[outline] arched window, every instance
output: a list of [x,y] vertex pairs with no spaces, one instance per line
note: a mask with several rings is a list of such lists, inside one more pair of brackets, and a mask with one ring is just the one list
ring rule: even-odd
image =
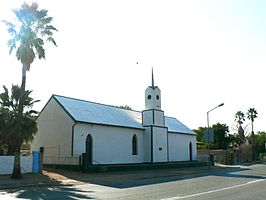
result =
[[132,155],[137,155],[137,137],[135,134],[132,139]]
[[191,162],[193,158],[192,153],[192,143],[190,141],[189,146],[189,158]]
[[86,153],[88,161],[88,164],[92,164],[93,156],[93,151],[92,153],[93,149],[93,139],[91,135],[89,134],[86,139]]

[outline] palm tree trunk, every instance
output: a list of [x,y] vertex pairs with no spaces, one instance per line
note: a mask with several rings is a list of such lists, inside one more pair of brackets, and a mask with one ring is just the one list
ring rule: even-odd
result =
[[25,93],[26,79],[26,75],[27,69],[28,69],[26,64],[23,64],[22,71],[22,80],[21,87],[20,98],[18,108],[18,121],[19,123],[16,130],[16,142],[14,156],[14,161],[13,172],[11,178],[17,179],[22,178],[20,164],[20,151],[22,143],[22,128],[20,123],[22,119],[23,115],[23,107],[25,99]]
[[23,112],[23,107],[25,99],[24,97],[25,97],[26,80],[27,65],[25,64],[23,64],[22,71],[22,77],[21,90],[19,103],[18,108],[18,116],[22,118]]
[[255,149],[256,148],[255,145],[256,147],[255,141],[255,137],[253,129],[253,120],[251,124],[252,126],[252,133],[251,131],[252,135],[252,159],[254,162],[256,158],[256,154]]
[[17,144],[22,142],[18,142],[16,145],[16,146],[14,154],[14,163],[13,172],[11,178],[16,179],[18,179],[22,178],[21,170],[20,165],[20,153],[21,145]]
[[255,138],[254,131],[252,131],[252,160],[255,161]]
[[14,156],[15,148],[14,150],[13,144],[11,144],[9,143],[7,147],[7,155],[10,156]]

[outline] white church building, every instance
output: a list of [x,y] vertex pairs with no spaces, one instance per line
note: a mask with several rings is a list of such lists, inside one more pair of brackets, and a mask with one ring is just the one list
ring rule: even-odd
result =
[[196,142],[196,134],[190,129],[175,118],[165,116],[163,110],[161,110],[161,92],[158,86],[154,86],[153,75],[152,78],[152,85],[147,88],[145,92],[145,110],[141,111],[137,111],[129,110],[107,105],[56,95],[52,95],[40,114],[37,119],[38,127],[38,131],[31,146],[31,151],[39,151],[43,152],[44,160],[44,164],[79,165],[81,154],[86,153],[88,157],[88,163],[93,165],[106,164],[154,163],[184,161],[189,161],[196,160],[197,155]]

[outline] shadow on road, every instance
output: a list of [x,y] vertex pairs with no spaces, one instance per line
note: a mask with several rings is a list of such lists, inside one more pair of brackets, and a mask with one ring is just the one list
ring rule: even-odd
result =
[[123,189],[124,188],[134,187],[154,184],[167,182],[197,178],[205,176],[220,176],[231,177],[246,178],[261,179],[265,177],[258,176],[238,174],[235,172],[241,172],[250,170],[249,168],[233,167],[215,167],[210,170],[206,167],[190,167],[192,168],[178,169],[165,169],[147,170],[133,171],[113,172],[91,173],[72,172],[63,170],[56,170],[57,173],[70,179],[74,180],[78,182],[87,183],[105,186]]
[[94,199],[94,198],[89,196],[90,191],[86,191],[86,195],[85,192],[74,187],[68,186],[57,186],[55,187],[46,187],[26,188],[22,189],[24,190],[18,189],[14,189],[5,191],[8,193],[17,193],[17,194],[15,198],[28,199],[43,199],[41,200],[56,199],[72,200],[81,199]]
[[[140,186],[152,185],[162,183],[169,183],[174,181],[183,180],[195,179],[208,176],[218,177],[233,178],[256,180],[266,179],[265,162],[260,162],[260,163],[241,166],[232,166],[214,167],[210,170],[206,167],[197,167],[173,169],[140,170],[136,171],[108,172],[96,173],[86,173],[63,170],[47,170],[50,172],[38,175],[39,179],[34,175],[25,175],[24,179],[25,181],[37,179],[35,187],[21,187],[4,190],[9,194],[13,195],[17,198],[26,199],[41,199],[45,200],[52,199],[65,199],[69,200],[80,199],[94,199],[95,192],[91,185],[86,185],[84,191],[79,187],[75,187],[76,184],[93,184],[120,189],[125,189]],[[55,184],[38,186],[38,181],[47,181],[52,178],[46,174],[54,174],[54,177],[58,177],[58,179],[50,180]],[[65,184],[62,180],[69,181]],[[3,175],[2,178],[6,178]]]
[[253,175],[245,174],[236,174],[230,173],[227,173],[223,174],[214,174],[217,176],[230,177],[235,178],[239,178],[254,179],[266,179],[266,177],[262,176]]

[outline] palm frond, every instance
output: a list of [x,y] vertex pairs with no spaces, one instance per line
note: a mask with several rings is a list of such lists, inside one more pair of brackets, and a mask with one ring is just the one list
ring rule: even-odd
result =
[[36,12],[36,18],[38,19],[42,19],[46,17],[48,12],[49,11],[45,9],[41,9],[41,10]]
[[15,48],[16,50],[16,39],[14,38],[10,39],[9,39],[7,44],[10,49],[9,52],[10,55]]
[[56,46],[57,46],[56,42],[54,38],[52,38],[53,32],[58,30],[53,26],[51,24],[53,18],[47,15],[49,10],[43,9],[38,9],[38,4],[36,3],[29,4],[23,3],[21,7],[17,9],[12,10],[16,17],[18,24],[14,24],[8,21],[2,21],[8,26],[8,31],[12,36],[10,40],[8,40],[9,53],[11,54],[14,51],[16,51],[16,56],[19,61],[24,65],[22,66],[27,66],[27,70],[29,70],[31,65],[35,59],[37,54],[39,59],[45,58],[45,54],[44,43],[45,40],[51,42]]
[[45,58],[45,51],[43,47],[44,43],[44,41],[40,38],[35,38],[33,42],[33,45],[37,53],[39,59],[44,58]]
[[249,108],[248,113],[247,111],[248,119],[249,119],[253,122],[256,117],[257,119],[257,114],[258,114],[255,108]]
[[[18,96],[20,96],[18,90],[20,90],[20,87],[14,84],[11,89],[11,96],[8,90],[4,85],[4,92],[0,94],[0,130],[1,140],[8,141],[12,141],[18,139],[24,140],[29,142],[37,132],[37,128],[36,117],[38,114],[38,112],[30,109],[34,102],[38,102],[38,100],[34,100],[30,95],[33,91],[25,90],[25,98],[24,107],[30,110],[26,111],[25,109],[22,118],[18,118],[18,113],[10,106],[11,102],[17,101]],[[19,136],[17,135],[19,132]]]
[[40,21],[43,25],[50,24],[53,19],[53,17],[46,17],[41,19],[40,20]]
[[17,85],[12,85],[11,92],[11,97],[10,97],[12,101],[13,109],[16,110],[17,110],[19,102],[21,90],[19,86]]
[[[32,48],[28,45],[23,45],[25,46],[20,45],[17,50],[17,54],[16,55],[18,60],[22,61],[21,62],[30,66],[30,64],[34,61],[35,57],[35,53],[33,49],[34,48]],[[29,70],[28,68],[27,70]]]
[[16,27],[14,24],[5,20],[2,20],[2,22],[4,22],[8,28],[8,32],[12,35],[16,35],[17,34]]
[[49,37],[48,36],[47,41],[52,42],[56,47],[57,45],[57,44],[55,40],[53,39],[55,38]]
[[58,31],[55,27],[51,25],[48,25],[44,27],[46,28],[44,29],[49,30]]
[[37,55],[38,53],[38,58],[41,59],[43,59],[41,58],[45,59],[45,49],[40,45],[34,48],[36,48]]
[[9,92],[6,86],[3,86],[4,92],[0,94],[0,101],[1,107],[7,107],[11,106],[11,102],[9,96]]
[[30,116],[34,117],[34,118],[38,116],[39,112],[38,112],[34,110],[29,110],[31,111],[27,111],[25,114],[26,116]]

